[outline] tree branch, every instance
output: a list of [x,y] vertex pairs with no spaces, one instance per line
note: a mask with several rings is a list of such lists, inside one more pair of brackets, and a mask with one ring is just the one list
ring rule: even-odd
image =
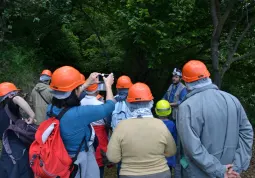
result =
[[228,65],[226,65],[223,67],[222,74],[222,78],[223,78],[225,74],[232,64],[233,63],[237,61],[245,59],[250,57],[254,55],[255,55],[255,51],[251,52],[248,52],[244,54],[241,56],[233,58],[228,62]]
[[245,59],[254,55],[255,55],[255,51],[253,52],[249,52],[241,56],[233,58],[233,61],[232,59],[231,64],[237,61]]
[[238,0],[231,0],[228,5],[225,12],[221,17],[220,14],[220,2],[217,0],[211,0],[211,11],[213,20],[214,28],[216,28],[213,35],[220,36],[224,25],[225,25],[226,21],[228,18],[234,6],[237,1]]
[[221,18],[221,26],[222,24],[221,31],[226,21],[229,16],[229,15],[232,10],[234,6],[237,1],[238,0],[230,0],[230,1],[226,10],[224,14]]
[[229,64],[230,66],[231,61],[233,58],[233,57],[237,50],[241,42],[245,36],[248,31],[255,22],[255,16],[254,16],[251,21],[249,24],[248,22],[248,24],[242,33],[239,37],[233,49],[229,49],[227,60],[224,66],[225,66],[227,69]]
[[218,26],[219,22],[219,20],[217,14],[218,9],[217,9],[216,5],[216,1],[215,0],[211,0],[211,12],[212,18],[214,29],[213,35],[217,34],[216,33],[216,30]]
[[242,14],[242,15],[238,20],[236,23],[234,23],[230,30],[227,40],[228,47],[229,45],[230,47],[229,43],[230,45],[230,40],[231,40],[237,26],[244,17],[244,14]]
[[254,26],[255,20],[255,16],[254,16],[251,21],[252,22],[248,23],[247,27],[245,29],[238,39],[236,43],[234,48],[233,53],[234,54],[238,48],[238,47],[245,36],[248,31],[251,27],[253,24]]

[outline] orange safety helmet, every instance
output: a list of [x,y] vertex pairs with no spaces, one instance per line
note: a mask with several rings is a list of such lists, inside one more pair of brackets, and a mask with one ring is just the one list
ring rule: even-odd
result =
[[98,87],[98,84],[97,83],[95,84],[90,85],[87,89],[86,87],[86,91],[90,92],[97,91]]
[[104,99],[104,97],[102,95],[98,94],[96,98],[99,100]]
[[126,89],[130,88],[133,84],[130,78],[131,77],[126,76],[122,76],[118,78],[116,86],[117,89],[125,89],[126,87]]
[[51,71],[46,69],[47,70],[43,70],[41,74],[42,75],[46,75],[50,77],[52,76],[52,72]]
[[68,92],[72,91],[73,90],[79,86],[85,83],[85,82],[79,71],[74,68],[70,66],[64,66],[60,68],[59,68],[53,73],[50,85],[50,88],[57,91]]
[[127,102],[131,103],[134,102],[150,101],[154,99],[154,97],[153,97],[150,89],[146,84],[142,83],[138,83],[134,84],[134,85],[130,87],[127,98]]
[[192,60],[190,61],[184,65],[183,70],[183,80],[188,83],[191,83],[204,78],[210,77],[210,74],[207,68],[203,62],[196,60]]
[[1,83],[0,86],[0,97],[2,97],[11,92],[20,90],[21,89],[17,89],[17,88],[13,83],[5,82],[3,83]]

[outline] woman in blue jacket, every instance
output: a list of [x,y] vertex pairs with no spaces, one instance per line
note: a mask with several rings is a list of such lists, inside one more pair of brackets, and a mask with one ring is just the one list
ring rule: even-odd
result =
[[[104,80],[106,87],[106,103],[102,105],[94,106],[81,106],[80,103],[79,97],[82,92],[86,88],[90,85],[98,82],[99,73],[92,73],[89,78],[85,81],[81,75],[79,71],[72,67],[68,66],[65,66],[58,69],[53,73],[51,82],[50,87],[53,91],[53,96],[52,105],[49,105],[48,110],[48,117],[50,117],[50,114],[58,115],[62,109],[68,107],[69,109],[62,118],[60,122],[60,127],[61,135],[66,149],[71,157],[74,157],[83,138],[86,137],[86,142],[91,141],[91,134],[90,123],[97,121],[110,115],[114,109],[113,95],[111,87],[114,81],[113,73],[106,78]],[[76,177],[83,178],[98,178],[100,177],[98,165],[97,165],[94,154],[94,149],[90,145],[87,152],[84,148],[89,146],[85,143],[79,154],[76,163],[80,165],[81,170],[78,170]]]

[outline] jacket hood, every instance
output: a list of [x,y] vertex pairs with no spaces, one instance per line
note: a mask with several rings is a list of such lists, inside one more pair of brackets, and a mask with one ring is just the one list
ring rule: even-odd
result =
[[219,90],[217,86],[213,84],[209,84],[211,85],[208,85],[204,87],[192,90],[191,92],[187,94],[184,100],[184,101],[189,98],[198,93],[202,92],[206,90],[211,89]]
[[39,83],[35,86],[35,90],[40,91],[40,92],[45,90],[49,89],[49,85],[43,83]]
[[125,101],[128,95],[128,90],[121,90],[117,93],[119,94],[115,96],[115,100],[118,102]]

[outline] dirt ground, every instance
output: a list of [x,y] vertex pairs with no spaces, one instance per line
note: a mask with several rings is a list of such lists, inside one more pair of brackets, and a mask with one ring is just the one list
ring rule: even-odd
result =
[[[253,155],[250,165],[249,169],[240,176],[243,178],[255,178],[255,146],[253,143]],[[255,144],[255,140],[254,138],[254,142]]]

